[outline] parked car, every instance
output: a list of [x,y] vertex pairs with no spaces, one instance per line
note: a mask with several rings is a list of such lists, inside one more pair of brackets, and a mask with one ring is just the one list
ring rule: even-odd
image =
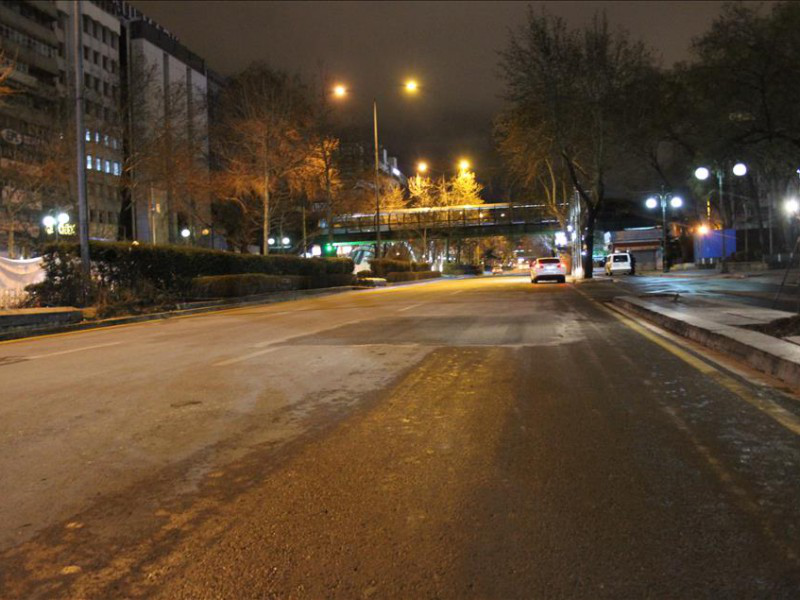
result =
[[531,282],[535,284],[543,280],[554,280],[561,283],[566,283],[566,266],[559,258],[551,257],[546,258],[538,258],[531,262],[530,269]]
[[606,275],[629,274],[633,274],[633,262],[630,253],[627,252],[611,253],[606,257],[605,268]]

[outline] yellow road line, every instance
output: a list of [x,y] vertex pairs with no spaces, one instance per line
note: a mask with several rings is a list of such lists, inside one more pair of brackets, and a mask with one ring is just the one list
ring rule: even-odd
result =
[[672,342],[650,331],[629,317],[600,304],[584,292],[576,290],[583,296],[596,303],[603,310],[614,316],[618,320],[628,327],[669,352],[704,374],[712,378],[715,382],[768,416],[793,433],[800,436],[800,418],[773,401],[759,396],[742,383],[697,357],[680,348]]

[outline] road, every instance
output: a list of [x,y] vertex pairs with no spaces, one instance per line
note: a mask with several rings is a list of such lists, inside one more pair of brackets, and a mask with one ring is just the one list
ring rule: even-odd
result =
[[603,305],[616,283],[532,284],[523,276],[444,281],[365,291],[114,328],[0,344],[0,598],[537,598],[726,597],[797,598],[800,593],[800,403],[797,396],[716,355],[666,336]]

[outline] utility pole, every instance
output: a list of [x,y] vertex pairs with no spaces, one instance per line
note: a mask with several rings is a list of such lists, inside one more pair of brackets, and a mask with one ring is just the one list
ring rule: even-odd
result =
[[73,41],[75,118],[76,144],[76,174],[78,209],[78,227],[80,250],[82,272],[84,279],[84,297],[90,274],[90,263],[88,225],[88,209],[86,193],[86,164],[83,94],[83,77],[82,20],[81,0],[73,0]]
[[376,99],[373,99],[373,118],[374,140],[375,177],[375,190],[376,212],[375,225],[376,223],[376,249],[375,256],[379,259],[382,253],[381,248],[380,212],[380,199],[379,176],[379,157],[378,134],[377,111],[377,104]]

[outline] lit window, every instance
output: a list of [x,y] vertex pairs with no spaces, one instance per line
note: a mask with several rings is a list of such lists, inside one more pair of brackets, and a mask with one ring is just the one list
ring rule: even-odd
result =
[[101,171],[102,169],[102,161],[99,157],[95,159],[95,168],[97,171]]
[[104,163],[104,171],[105,173],[110,174],[111,172],[111,161],[107,160],[105,160]]
[[91,142],[92,137],[91,135],[91,131],[88,129],[86,129],[85,134],[85,139],[87,142]]
[[121,175],[121,166],[120,162],[114,162],[114,175],[119,176]]
[[101,135],[99,131],[95,131],[95,141],[96,143],[100,143],[101,137]]
[[104,142],[103,142],[105,146],[109,146],[110,144],[110,139],[108,135],[104,135]]
[[91,156],[90,154],[86,156],[86,168],[90,170],[91,170],[93,165],[92,154]]

